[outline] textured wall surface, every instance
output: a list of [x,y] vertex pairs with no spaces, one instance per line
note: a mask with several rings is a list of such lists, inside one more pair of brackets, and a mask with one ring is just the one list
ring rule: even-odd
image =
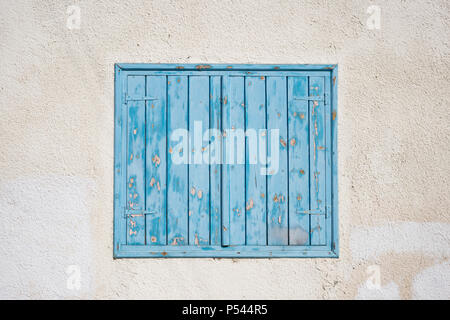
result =
[[[450,298],[450,164],[450,80],[450,1],[321,1],[282,0],[240,1],[227,0],[141,1],[22,1],[0,0],[0,23],[0,243],[0,298],[346,298]],[[113,66],[115,62],[171,63],[339,63],[339,189],[341,257],[337,260],[323,259],[112,259],[113,201]],[[367,7],[377,4],[381,10],[380,29],[369,29]],[[80,9],[80,28],[73,28],[73,12],[72,4]]]

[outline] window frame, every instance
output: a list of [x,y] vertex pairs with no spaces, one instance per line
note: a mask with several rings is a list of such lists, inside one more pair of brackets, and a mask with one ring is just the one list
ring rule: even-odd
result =
[[[114,235],[113,258],[140,258],[151,257],[156,258],[179,257],[242,258],[269,258],[273,257],[288,258],[339,258],[338,223],[338,182],[337,149],[337,107],[338,65],[297,64],[267,65],[233,64],[140,64],[118,63],[114,67],[115,82],[114,140]],[[129,245],[123,244],[127,237],[123,231],[125,226],[123,197],[126,193],[126,166],[123,162],[122,148],[123,138],[127,136],[122,127],[125,112],[123,106],[125,98],[125,88],[128,75],[166,75],[171,73],[175,74],[181,71],[186,75],[212,75],[225,71],[229,74],[244,75],[258,75],[258,72],[262,72],[266,75],[274,74],[284,76],[292,72],[302,71],[306,73],[311,72],[316,76],[324,71],[330,81],[328,85],[330,92],[330,114],[325,115],[331,129],[330,153],[331,163],[331,184],[330,188],[331,202],[328,208],[331,220],[331,226],[330,231],[331,243],[324,246],[307,246],[293,245],[271,246],[194,246],[146,245]]]

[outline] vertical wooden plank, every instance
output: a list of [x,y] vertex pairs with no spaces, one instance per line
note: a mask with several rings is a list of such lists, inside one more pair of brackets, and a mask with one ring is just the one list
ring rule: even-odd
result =
[[[288,245],[288,208],[287,201],[288,193],[287,152],[287,96],[286,98],[287,85],[285,77],[267,77],[267,126],[270,136],[272,129],[279,129],[280,139],[275,143],[279,143],[279,165],[278,172],[271,173],[269,169],[268,182],[268,241],[269,245]],[[269,146],[268,153],[270,158],[272,151],[272,142],[269,135]]]
[[223,138],[225,163],[223,165],[224,170],[222,179],[223,195],[223,211],[225,228],[229,232],[228,239],[229,245],[239,245],[245,244],[245,135],[244,128],[245,124],[244,83],[244,77],[228,77],[227,90],[224,94],[223,119],[223,127],[225,132]]
[[217,136],[211,135],[210,140],[211,143],[217,142],[216,146],[219,145],[219,149],[209,150],[210,154],[210,214],[210,245],[221,245],[221,168],[220,164],[221,160],[221,133],[220,135],[221,127],[221,76],[210,76],[210,129],[216,129],[218,134]]
[[324,123],[325,157],[326,166],[325,183],[325,199],[324,204],[326,212],[325,221],[326,245],[332,248],[332,243],[331,206],[330,208],[332,194],[331,193],[331,187],[332,183],[331,176],[331,113],[331,105],[330,101],[331,95],[330,89],[331,85],[331,77],[325,77],[324,86],[324,92],[326,96],[324,103]]
[[331,120],[331,138],[328,147],[330,149],[331,159],[331,174],[332,178],[330,187],[332,192],[331,197],[331,203],[327,203],[331,209],[329,213],[332,221],[332,241],[331,248],[337,257],[339,256],[338,217],[338,167],[337,150],[338,146],[337,139],[338,116],[337,112],[338,104],[338,67],[336,64],[331,74],[331,94],[330,98]]
[[188,150],[188,136],[181,137],[177,136],[176,139],[186,139],[185,143],[181,140],[172,141],[171,137],[175,130],[181,129],[188,130],[188,109],[187,105],[188,91],[188,81],[187,76],[168,76],[168,83],[167,107],[168,111],[168,151],[167,172],[168,176],[167,209],[168,245],[184,245],[188,243],[188,162],[182,163],[183,156]]
[[222,206],[221,215],[222,224],[221,233],[221,242],[222,246],[230,246],[230,214],[231,210],[230,203],[230,187],[229,182],[230,168],[227,164],[226,158],[227,154],[226,149],[226,129],[230,127],[230,115],[229,100],[230,78],[226,75],[222,77],[222,162],[222,167],[221,184],[222,188],[221,201]]
[[127,154],[127,117],[128,111],[124,99],[124,94],[127,88],[127,77],[123,70],[116,64],[115,69],[115,113],[114,111],[115,123],[114,130],[115,134],[114,155],[114,241],[114,257],[118,256],[121,244],[126,244],[127,234],[127,220],[124,216],[127,201],[126,197],[127,195],[126,166],[127,162],[126,158]]
[[[145,104],[143,100],[141,101],[128,101],[127,140],[128,145],[127,150],[127,209],[132,210],[136,210],[136,215],[131,215],[127,217],[127,244],[132,245],[145,245],[145,219],[142,212],[145,208]],[[141,97],[145,96],[145,76],[128,76],[127,95]]]
[[148,96],[156,98],[156,100],[150,100],[146,102],[146,191],[146,209],[155,213],[146,214],[147,242],[148,245],[164,245],[167,243],[166,234],[166,188],[167,184],[166,175],[167,163],[166,132],[167,128],[166,83],[167,81],[166,76],[147,76],[146,87]]
[[191,138],[190,150],[189,185],[189,243],[195,245],[208,245],[210,236],[209,211],[210,202],[209,183],[209,164],[203,160],[203,155],[208,142],[203,140],[204,131],[209,129],[209,76],[191,76],[189,82],[189,126]]
[[[265,79],[260,77],[246,77],[245,87],[246,85],[245,113],[247,142],[246,145],[246,224],[246,245],[266,245],[266,175],[262,174],[261,169],[266,162],[266,153],[267,137],[265,123],[266,112],[265,99]],[[260,159],[260,147],[264,150],[263,159]]]
[[310,236],[309,227],[310,225],[309,206],[309,123],[308,100],[304,99],[308,94],[308,77],[288,77],[288,131],[289,165],[289,245],[308,245]]
[[[325,245],[326,238],[325,221],[325,180],[326,176],[325,169],[325,144],[324,111],[324,105],[323,101],[310,101],[310,115],[309,113],[310,121],[310,207],[311,211],[324,213],[319,215],[311,215],[311,245]],[[324,96],[324,77],[310,77],[309,82],[309,96]]]

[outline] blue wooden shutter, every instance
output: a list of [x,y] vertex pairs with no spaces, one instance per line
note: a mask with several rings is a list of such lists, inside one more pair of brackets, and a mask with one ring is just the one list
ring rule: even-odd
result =
[[[337,67],[317,65],[182,65],[116,64],[115,131],[115,195],[114,252],[116,257],[338,257],[337,230],[336,99]],[[227,148],[229,139],[241,144],[242,152]],[[273,169],[274,150],[278,150],[279,167]],[[213,141],[220,143],[216,151],[211,145]],[[256,154],[252,148],[256,142],[258,149]],[[179,159],[187,159],[186,163],[179,163]],[[183,137],[183,132],[189,132],[188,136]],[[276,130],[280,136],[273,135]]]

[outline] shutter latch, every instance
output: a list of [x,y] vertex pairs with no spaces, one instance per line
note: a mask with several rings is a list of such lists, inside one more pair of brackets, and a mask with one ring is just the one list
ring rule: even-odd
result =
[[133,217],[144,217],[145,215],[152,214],[157,214],[157,211],[149,210],[136,210],[124,209],[125,213],[124,214],[124,218]]
[[325,215],[326,218],[328,218],[328,214],[331,213],[331,207],[330,209],[327,205],[325,208],[325,210],[297,210],[296,213],[299,214],[316,215]]
[[144,101],[159,100],[159,99],[154,97],[148,96],[133,96],[135,97],[129,96],[125,91],[124,96],[124,103],[127,104],[129,100],[130,101]]
[[298,97],[294,98],[294,100],[311,101],[324,101],[324,104],[327,104],[326,99],[326,94],[322,95],[324,96],[310,96]]

